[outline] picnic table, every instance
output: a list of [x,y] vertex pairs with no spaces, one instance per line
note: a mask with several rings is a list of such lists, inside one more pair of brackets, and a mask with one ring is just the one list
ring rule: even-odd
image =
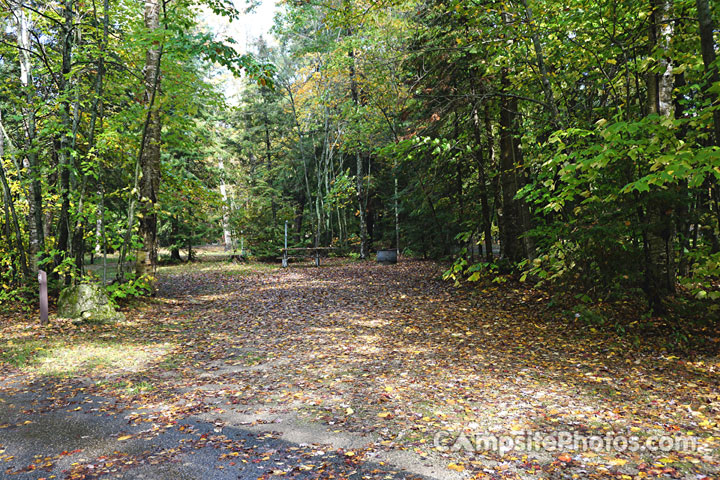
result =
[[316,267],[320,265],[320,256],[326,256],[331,251],[337,249],[334,247],[291,247],[289,248],[283,248],[281,252],[282,254],[282,267],[285,268],[288,266],[288,260],[292,258],[314,258]]

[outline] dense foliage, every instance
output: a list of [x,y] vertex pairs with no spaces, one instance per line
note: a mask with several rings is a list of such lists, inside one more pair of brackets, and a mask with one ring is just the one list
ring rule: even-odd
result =
[[525,279],[566,285],[579,298],[596,300],[639,292],[656,312],[664,311],[663,300],[676,292],[678,284],[698,298],[718,299],[719,253],[720,114],[717,109],[716,9],[705,1],[589,2],[520,1],[514,2],[326,1],[286,2],[274,28],[280,44],[260,50],[278,66],[277,88],[273,94],[250,86],[237,116],[256,123],[241,130],[245,143],[234,152],[252,165],[245,175],[254,185],[244,228],[263,229],[277,242],[282,220],[293,222],[296,242],[355,247],[363,257],[369,249],[397,247],[407,255],[457,259],[450,276],[477,279],[483,269],[520,272]]
[[[402,254],[456,260],[448,275],[478,280],[482,271],[513,272],[530,281],[556,284],[583,299],[615,298],[641,291],[658,314],[679,288],[716,308],[720,270],[720,111],[718,107],[717,8],[707,0],[585,1],[523,0],[512,1],[320,0],[282,2],[273,32],[278,42],[257,41],[255,58],[236,55],[231,41],[220,41],[199,27],[196,9],[186,0],[156,3],[156,20],[131,2],[106,1],[104,6],[69,0],[26,4],[7,0],[0,49],[4,206],[1,251],[3,295],[29,284],[38,262],[66,283],[83,274],[84,253],[120,251],[120,268],[138,252],[136,272],[146,275],[157,262],[157,244],[168,247],[173,260],[194,243],[222,238],[228,247],[268,259],[279,255],[287,222],[292,245],[331,246],[364,258],[378,248],[398,248]],[[236,108],[226,108],[207,74],[219,64],[235,74],[244,68],[259,81],[245,82]],[[212,9],[231,18],[238,14],[223,2],[209,2]]]
[[[225,106],[218,88],[212,84],[206,72],[219,66],[238,74],[244,69],[264,83],[267,67],[235,52],[232,39],[218,39],[201,24],[200,5],[188,0],[168,2],[75,1],[28,2],[2,1],[0,56],[0,104],[3,204],[0,244],[0,303],[11,304],[21,299],[27,286],[32,287],[37,269],[47,270],[55,288],[88,275],[151,287],[154,270],[144,270],[142,263],[151,260],[150,269],[157,265],[157,240],[177,256],[180,245],[191,250],[193,244],[219,238],[221,211],[217,172],[213,169],[215,114]],[[210,2],[209,9],[220,15],[238,16],[230,2]],[[109,254],[114,257],[110,267],[86,267]]]

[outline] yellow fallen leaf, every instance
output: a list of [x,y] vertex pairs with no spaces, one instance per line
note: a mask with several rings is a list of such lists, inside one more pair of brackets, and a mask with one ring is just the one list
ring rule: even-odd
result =
[[625,465],[627,462],[627,460],[623,459],[613,459],[608,462],[612,465],[619,466]]
[[448,466],[449,469],[460,472],[465,470],[465,468],[463,465],[454,463],[450,463]]
[[121,436],[116,440],[120,441],[124,441],[129,439],[132,438],[132,435],[123,435],[125,436]]
[[381,418],[387,418],[391,416],[391,413],[386,411],[384,412],[378,413],[377,416]]

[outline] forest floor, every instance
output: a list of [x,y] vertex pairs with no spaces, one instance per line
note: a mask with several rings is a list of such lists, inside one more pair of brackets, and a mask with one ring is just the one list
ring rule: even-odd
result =
[[[205,261],[161,268],[158,297],[124,306],[127,321],[112,325],[77,325],[56,318],[48,328],[38,327],[35,318],[0,317],[0,478],[93,478],[202,479],[337,478],[460,479],[717,478],[720,473],[720,360],[717,356],[670,354],[649,344],[632,344],[617,335],[581,327],[576,319],[540,312],[548,300],[540,293],[511,283],[462,290],[440,279],[443,267],[432,262],[404,261],[394,266],[334,260],[318,268],[298,264],[282,270],[273,265]],[[515,449],[492,450],[492,437],[508,448],[512,439]],[[625,441],[647,443],[646,449],[623,448]]]

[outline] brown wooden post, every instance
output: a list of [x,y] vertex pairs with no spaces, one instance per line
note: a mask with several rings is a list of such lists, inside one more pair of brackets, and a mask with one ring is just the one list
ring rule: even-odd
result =
[[41,325],[47,325],[49,320],[48,317],[48,301],[47,278],[46,271],[40,270],[38,272],[39,290],[40,312]]

